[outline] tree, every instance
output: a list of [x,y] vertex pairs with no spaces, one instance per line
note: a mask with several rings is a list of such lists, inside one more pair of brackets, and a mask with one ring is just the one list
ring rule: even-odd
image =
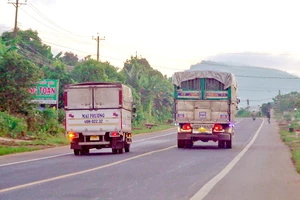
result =
[[44,72],[45,76],[43,76],[47,79],[58,79],[59,81],[59,108],[63,108],[64,106],[64,98],[63,100],[64,87],[65,85],[74,83],[74,81],[71,77],[69,73],[67,72],[66,67],[61,61],[57,61],[53,64],[55,65],[54,69],[53,67],[45,66],[42,68]]
[[75,67],[71,73],[71,77],[77,82],[79,83],[84,82],[92,82],[96,81],[103,82],[108,81],[108,77],[105,72],[105,66],[101,63],[91,59],[89,59],[78,63]]
[[130,57],[132,58],[126,61],[123,68],[121,72],[126,78],[126,84],[132,86],[140,97],[140,101],[137,107],[143,111],[144,120],[150,122],[159,121],[163,121],[170,118],[172,114],[173,97],[172,93],[173,87],[171,81],[166,78],[158,71],[153,69],[145,58]]
[[75,66],[78,62],[78,56],[71,52],[65,52],[63,57],[61,57],[62,62],[68,65]]
[[30,100],[32,100],[32,96],[29,92],[29,88],[35,86],[38,81],[43,75],[43,74],[36,65],[33,64],[22,56],[15,52],[5,52],[0,61],[0,100],[1,104],[0,107],[0,111],[8,111],[9,114],[14,114],[19,112],[27,108],[30,104]]

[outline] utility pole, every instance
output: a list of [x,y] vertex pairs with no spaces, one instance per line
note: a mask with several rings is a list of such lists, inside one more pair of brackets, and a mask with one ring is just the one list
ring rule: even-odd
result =
[[105,40],[105,36],[102,38],[100,38],[98,33],[97,32],[97,37],[95,38],[93,37],[91,38],[97,41],[97,61],[99,61],[99,46],[100,40]]
[[26,2],[22,3],[19,3],[19,0],[16,0],[16,2],[12,2],[9,0],[8,1],[9,4],[13,4],[15,7],[16,8],[15,17],[14,31],[13,34],[14,38],[16,37],[17,33],[17,27],[18,11],[19,5],[26,4],[27,2],[27,0],[24,1]]

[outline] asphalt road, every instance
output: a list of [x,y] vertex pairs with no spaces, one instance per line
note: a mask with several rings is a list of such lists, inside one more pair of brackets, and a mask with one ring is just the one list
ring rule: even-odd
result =
[[281,142],[275,122],[269,124],[261,118],[254,121],[250,119],[242,119],[237,123],[232,149],[217,149],[217,143],[212,142],[208,143],[197,142],[192,149],[177,149],[176,144],[176,129],[135,136],[130,153],[119,154],[113,155],[110,149],[96,150],[85,156],[74,156],[69,147],[63,147],[0,157],[0,200],[43,200],[48,199],[59,200],[107,200],[111,199],[140,200],[169,200],[202,199],[213,200],[224,199],[229,200],[254,199],[259,200],[272,199],[300,200],[300,177],[295,171],[288,148]]

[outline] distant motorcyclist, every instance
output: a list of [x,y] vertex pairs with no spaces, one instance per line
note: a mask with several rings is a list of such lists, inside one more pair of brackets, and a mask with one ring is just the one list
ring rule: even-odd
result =
[[254,110],[251,114],[253,121],[255,120],[256,116],[256,112]]
[[270,111],[267,111],[267,117],[269,124],[270,122],[270,120],[271,116]]

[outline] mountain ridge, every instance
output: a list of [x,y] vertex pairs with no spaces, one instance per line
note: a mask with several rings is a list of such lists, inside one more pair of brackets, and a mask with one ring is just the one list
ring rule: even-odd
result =
[[295,75],[289,73],[278,69],[245,65],[221,63],[221,62],[209,61],[205,61],[205,60],[193,65],[192,64],[189,70],[191,71],[200,70],[211,70],[227,72],[233,73],[236,77],[238,86],[238,96],[241,100],[240,107],[247,107],[247,100],[249,100],[249,106],[254,109],[256,109],[264,103],[272,102],[274,97],[275,97],[279,94],[286,94],[295,91],[300,91],[300,78]]

